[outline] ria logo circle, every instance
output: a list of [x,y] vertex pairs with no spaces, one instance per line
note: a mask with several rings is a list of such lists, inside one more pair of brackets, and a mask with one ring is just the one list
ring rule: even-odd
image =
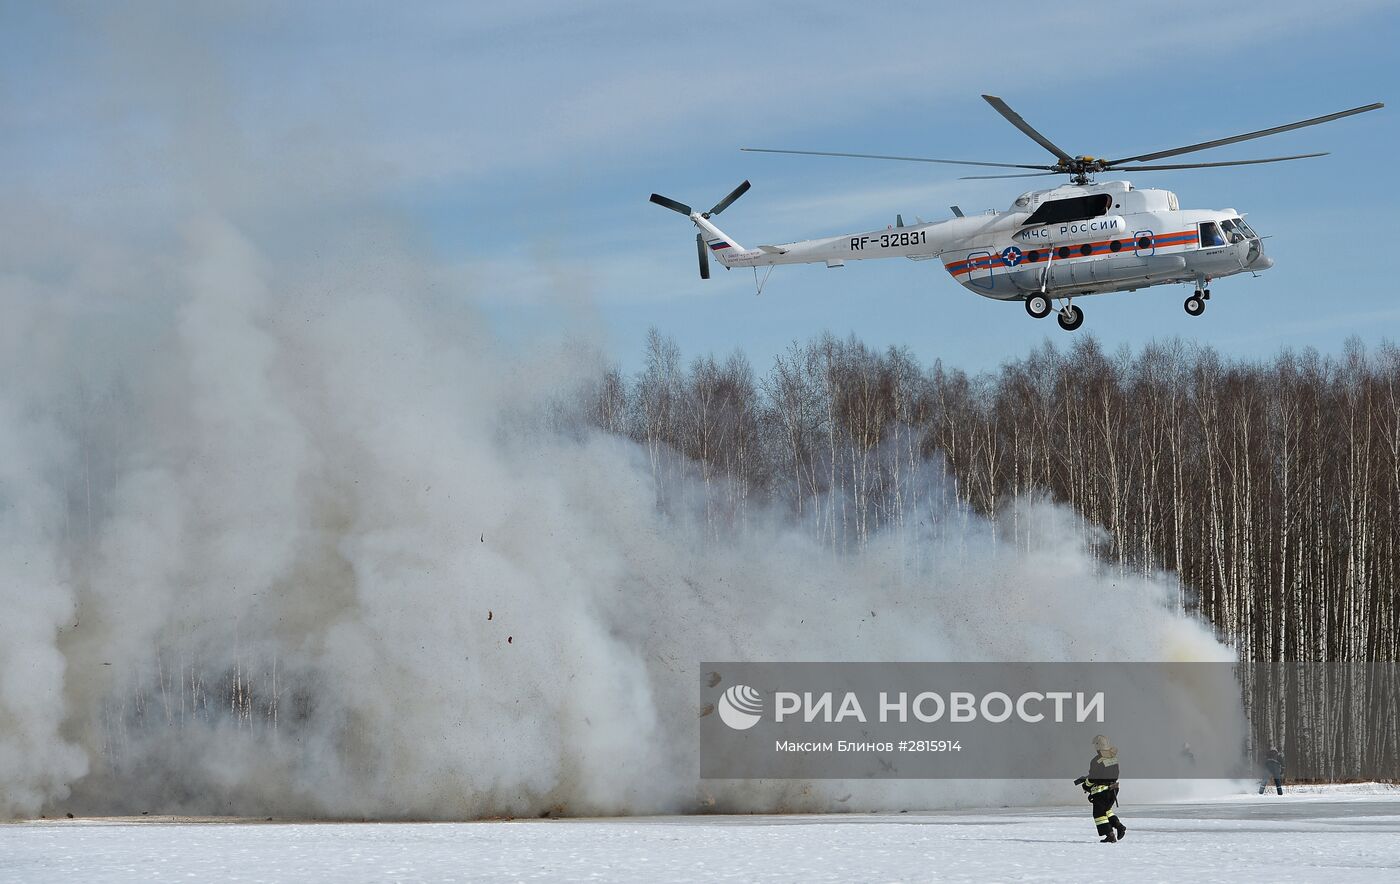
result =
[[760,721],[763,707],[762,695],[757,689],[744,685],[735,685],[726,690],[721,697],[718,704],[719,714],[724,723],[732,729],[741,730],[749,729]]

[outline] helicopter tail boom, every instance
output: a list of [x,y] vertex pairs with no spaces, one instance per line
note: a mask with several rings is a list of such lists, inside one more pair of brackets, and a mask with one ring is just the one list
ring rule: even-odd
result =
[[729,257],[749,250],[721,230],[701,214],[697,213],[692,216],[692,220],[701,231],[702,238],[709,253],[724,266],[729,266]]

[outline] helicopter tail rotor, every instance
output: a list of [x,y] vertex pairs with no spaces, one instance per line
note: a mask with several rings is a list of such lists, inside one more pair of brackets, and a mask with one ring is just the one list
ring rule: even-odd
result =
[[651,194],[650,201],[663,207],[687,216],[701,231],[695,236],[700,279],[710,279],[709,256],[712,250],[722,265],[727,266],[725,254],[745,250],[708,220],[712,217],[721,213],[751,188],[750,182],[745,180],[706,212],[698,212],[688,205],[656,193]]
[[[751,183],[746,179],[708,211],[700,213],[700,217],[708,219],[712,216],[720,214],[751,188]],[[650,197],[650,201],[676,212],[688,216],[695,214],[691,206],[657,193],[653,193]]]

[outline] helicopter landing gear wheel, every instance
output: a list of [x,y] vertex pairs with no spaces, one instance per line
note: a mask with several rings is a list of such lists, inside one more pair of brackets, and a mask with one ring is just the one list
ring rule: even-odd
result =
[[1202,293],[1199,291],[1187,298],[1184,304],[1185,311],[1192,316],[1200,316],[1205,311],[1205,304]]
[[1202,295],[1204,300],[1209,301],[1211,298],[1211,292],[1209,288],[1207,288],[1202,290]]
[[1078,328],[1083,324],[1084,318],[1083,312],[1079,307],[1071,305],[1067,305],[1059,311],[1057,321],[1061,328],[1067,331],[1072,331]]
[[1051,311],[1052,307],[1050,299],[1046,295],[1037,293],[1031,295],[1026,298],[1024,303],[1027,313],[1032,317],[1038,319],[1046,318]]

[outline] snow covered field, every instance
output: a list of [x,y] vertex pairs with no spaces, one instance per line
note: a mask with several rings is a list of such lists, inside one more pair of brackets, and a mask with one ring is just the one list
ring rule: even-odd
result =
[[1394,881],[1400,878],[1400,792],[1377,787],[1339,787],[1265,796],[1245,795],[1182,804],[1124,805],[1120,810],[1129,829],[1127,840],[1115,846],[1097,843],[1086,807],[824,816],[716,816],[418,824],[337,824],[168,820],[164,819],[37,821],[0,825],[0,881],[159,881],[624,880],[840,881],[891,880],[972,881],[1047,880],[1278,882]]

